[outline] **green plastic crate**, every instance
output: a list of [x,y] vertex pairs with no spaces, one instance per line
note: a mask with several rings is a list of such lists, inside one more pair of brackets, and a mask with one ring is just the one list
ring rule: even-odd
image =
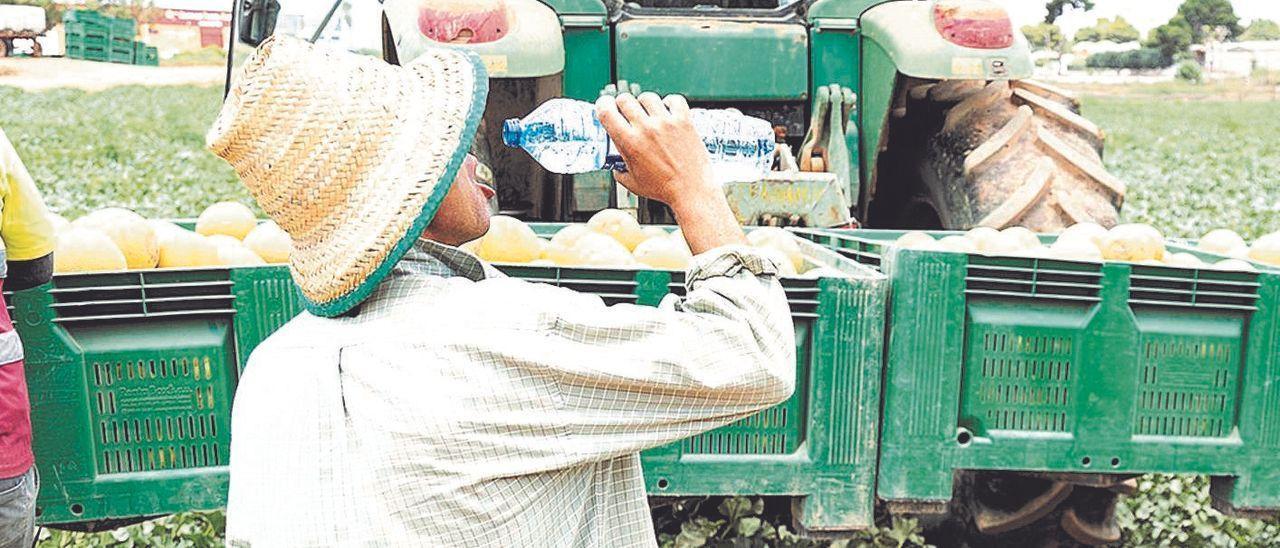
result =
[[134,58],[134,54],[132,49],[126,50],[118,50],[112,49],[107,55],[107,60],[112,63],[133,64]]
[[223,506],[226,494],[230,403],[240,368],[251,349],[298,310],[292,283],[285,268],[170,270],[56,276],[50,285],[10,295],[11,311],[27,352],[26,367],[32,406],[34,449],[43,482],[37,502],[39,522],[46,524],[122,519]]
[[[43,480],[38,506],[42,524],[130,518],[222,506],[226,495],[229,398],[250,351],[301,309],[286,267],[267,267],[59,275],[51,285],[11,296],[16,321],[27,348],[36,453]],[[803,524],[814,530],[848,530],[873,524],[877,433],[886,282],[884,276],[803,241],[809,261],[832,266],[850,275],[846,278],[787,278],[782,281],[793,310],[797,339],[797,391],[787,402],[726,427],[644,453],[645,476],[650,495],[774,495],[800,498]],[[572,268],[499,265],[510,276],[600,295],[606,302],[657,305],[667,294],[683,292],[682,273],[639,269]],[[199,437],[173,435],[171,421],[199,431]],[[535,231],[549,236],[563,225],[534,225]]]
[[157,48],[150,46],[142,42],[134,42],[134,52],[133,63],[139,65],[154,66],[158,66],[158,59]]
[[100,22],[107,17],[95,10],[68,10],[63,15],[63,23],[88,22]]
[[878,494],[883,500],[942,503],[950,499],[956,470],[1013,470],[1051,472],[1129,474],[1152,472],[1211,475],[1216,502],[1244,512],[1280,509],[1280,468],[1274,465],[1280,445],[1280,359],[1280,275],[1111,263],[1099,263],[888,249],[893,232],[800,231],[803,235],[852,256],[875,255],[892,282]]

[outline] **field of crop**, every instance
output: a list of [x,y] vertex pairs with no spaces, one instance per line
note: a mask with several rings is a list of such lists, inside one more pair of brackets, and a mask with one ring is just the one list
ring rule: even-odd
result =
[[[216,113],[221,96],[221,88],[171,87],[124,87],[96,93],[66,90],[31,93],[0,87],[0,126],[14,143],[53,209],[71,218],[101,207],[116,205],[131,207],[149,217],[195,216],[206,204],[227,198],[252,203],[227,165],[204,150],[204,132]],[[1169,235],[1196,236],[1214,227],[1233,227],[1249,238],[1280,229],[1280,128],[1271,121],[1280,119],[1280,102],[1180,101],[1176,99],[1097,97],[1085,101],[1084,112],[1108,133],[1107,167],[1129,183],[1125,219],[1151,223]],[[1258,546],[1280,544],[1280,526],[1256,521],[1228,519],[1208,508],[1206,482],[1196,478],[1144,478],[1142,493],[1120,511],[1129,542],[1142,545],[1225,545]],[[158,545],[217,545],[222,521],[220,514],[194,514],[95,536],[45,532],[42,544],[55,546]],[[910,537],[910,531],[895,527],[884,538]]]

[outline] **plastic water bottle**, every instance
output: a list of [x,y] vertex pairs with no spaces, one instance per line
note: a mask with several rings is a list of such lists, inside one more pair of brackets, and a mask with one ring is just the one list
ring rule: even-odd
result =
[[[549,100],[523,119],[507,119],[503,129],[503,139],[506,146],[523,148],[546,169],[554,173],[575,174],[604,169],[625,171],[625,166],[595,115],[595,105],[579,100],[559,98]],[[692,122],[710,154],[713,177],[718,182],[749,182],[761,179],[770,169],[776,144],[772,126],[765,120],[746,116],[735,110],[716,110],[690,109]]]

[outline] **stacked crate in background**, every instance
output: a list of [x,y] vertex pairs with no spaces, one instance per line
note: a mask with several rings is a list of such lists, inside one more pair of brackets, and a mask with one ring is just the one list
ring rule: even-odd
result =
[[134,19],[109,17],[93,10],[71,10],[64,14],[66,38],[66,56],[70,58],[104,62],[147,65],[158,65],[158,57],[155,48],[134,40],[136,33],[136,23]]

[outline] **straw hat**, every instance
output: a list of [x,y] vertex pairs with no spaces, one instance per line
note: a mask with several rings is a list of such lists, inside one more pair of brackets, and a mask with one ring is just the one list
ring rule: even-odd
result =
[[434,48],[400,68],[375,58],[331,50],[280,34],[267,40],[247,59],[206,138],[209,149],[232,165],[263,210],[295,240],[290,269],[310,312],[324,316],[342,315],[367,297],[431,222],[467,153],[484,107],[488,81],[477,57],[462,50]]

